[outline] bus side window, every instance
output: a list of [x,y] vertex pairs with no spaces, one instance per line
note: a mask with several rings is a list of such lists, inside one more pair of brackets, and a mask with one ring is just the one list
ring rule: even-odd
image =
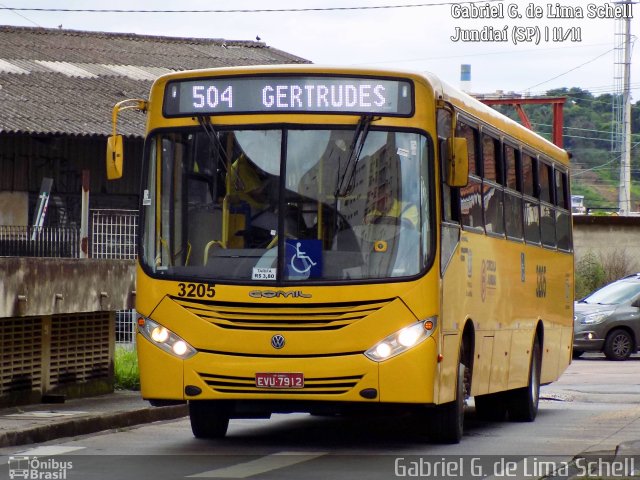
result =
[[552,194],[555,193],[552,187],[553,176],[551,165],[542,161],[538,161],[538,178],[540,205],[540,215],[541,237],[543,246],[556,247],[555,220],[555,212],[552,206]]
[[567,183],[567,174],[557,169],[554,170],[555,176],[555,204],[558,208],[562,209],[569,210],[569,203]]
[[468,147],[469,169],[469,181],[466,187],[460,187],[460,218],[463,226],[479,229],[483,229],[482,187],[482,183],[478,168],[479,134],[478,129],[469,125],[463,121],[459,121],[457,125],[456,136],[466,138]]
[[503,235],[505,231],[504,224],[504,191],[502,177],[502,159],[500,145],[500,141],[489,135],[483,133],[482,138],[483,180],[483,186],[484,224],[486,232],[490,234]]
[[523,201],[521,189],[520,151],[510,145],[504,144],[505,174],[505,228],[507,237],[516,240],[522,240],[523,236]]
[[540,244],[541,237],[540,234],[540,206],[538,198],[536,198],[538,192],[536,186],[537,169],[535,167],[538,160],[527,154],[522,154],[522,183],[524,198],[524,224],[525,240],[530,243]]
[[567,173],[555,169],[555,187],[556,193],[555,197],[556,213],[556,231],[557,245],[558,249],[565,251],[570,251],[572,247],[571,242],[571,217],[569,213],[568,184],[568,178]]

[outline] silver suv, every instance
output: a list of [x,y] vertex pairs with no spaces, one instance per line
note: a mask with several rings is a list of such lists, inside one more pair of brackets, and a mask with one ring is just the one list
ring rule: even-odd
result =
[[590,351],[603,352],[609,360],[626,360],[630,355],[638,350],[640,338],[640,272],[612,282],[575,303],[573,357],[577,358],[585,352]]

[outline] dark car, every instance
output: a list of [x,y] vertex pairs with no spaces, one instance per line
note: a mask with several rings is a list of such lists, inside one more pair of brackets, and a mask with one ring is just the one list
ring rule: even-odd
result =
[[585,352],[604,352],[607,358],[613,360],[626,360],[630,355],[638,350],[638,343],[640,339],[640,272],[623,278],[607,285],[575,303],[573,355],[575,359]]

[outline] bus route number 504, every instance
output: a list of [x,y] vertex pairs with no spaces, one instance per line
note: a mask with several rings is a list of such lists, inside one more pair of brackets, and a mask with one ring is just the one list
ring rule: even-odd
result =
[[197,298],[213,298],[215,295],[215,291],[214,286],[209,284],[195,283],[184,283],[180,282],[182,283],[178,283],[178,297]]

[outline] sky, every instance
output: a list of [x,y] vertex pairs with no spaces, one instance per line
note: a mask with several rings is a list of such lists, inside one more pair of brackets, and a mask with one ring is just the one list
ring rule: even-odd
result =
[[[551,88],[578,87],[598,94],[615,91],[616,58],[621,58],[620,42],[623,23],[607,17],[615,3],[598,0],[498,0],[474,3],[440,0],[183,0],[179,1],[153,0],[0,0],[0,8],[172,10],[168,13],[58,12],[54,11],[0,10],[0,25],[9,25],[129,33],[178,37],[221,38],[232,40],[254,40],[258,37],[269,46],[297,55],[318,64],[399,69],[433,72],[452,85],[460,86],[461,64],[471,65],[470,92],[491,94],[497,91],[536,94],[542,94]],[[633,101],[640,98],[640,77],[638,47],[632,50],[631,80]],[[634,37],[640,30],[640,3],[632,9],[631,33]],[[265,9],[310,9],[306,11],[258,12]],[[218,10],[214,12],[175,12],[178,10]],[[243,12],[228,12],[228,10],[250,10]]]

